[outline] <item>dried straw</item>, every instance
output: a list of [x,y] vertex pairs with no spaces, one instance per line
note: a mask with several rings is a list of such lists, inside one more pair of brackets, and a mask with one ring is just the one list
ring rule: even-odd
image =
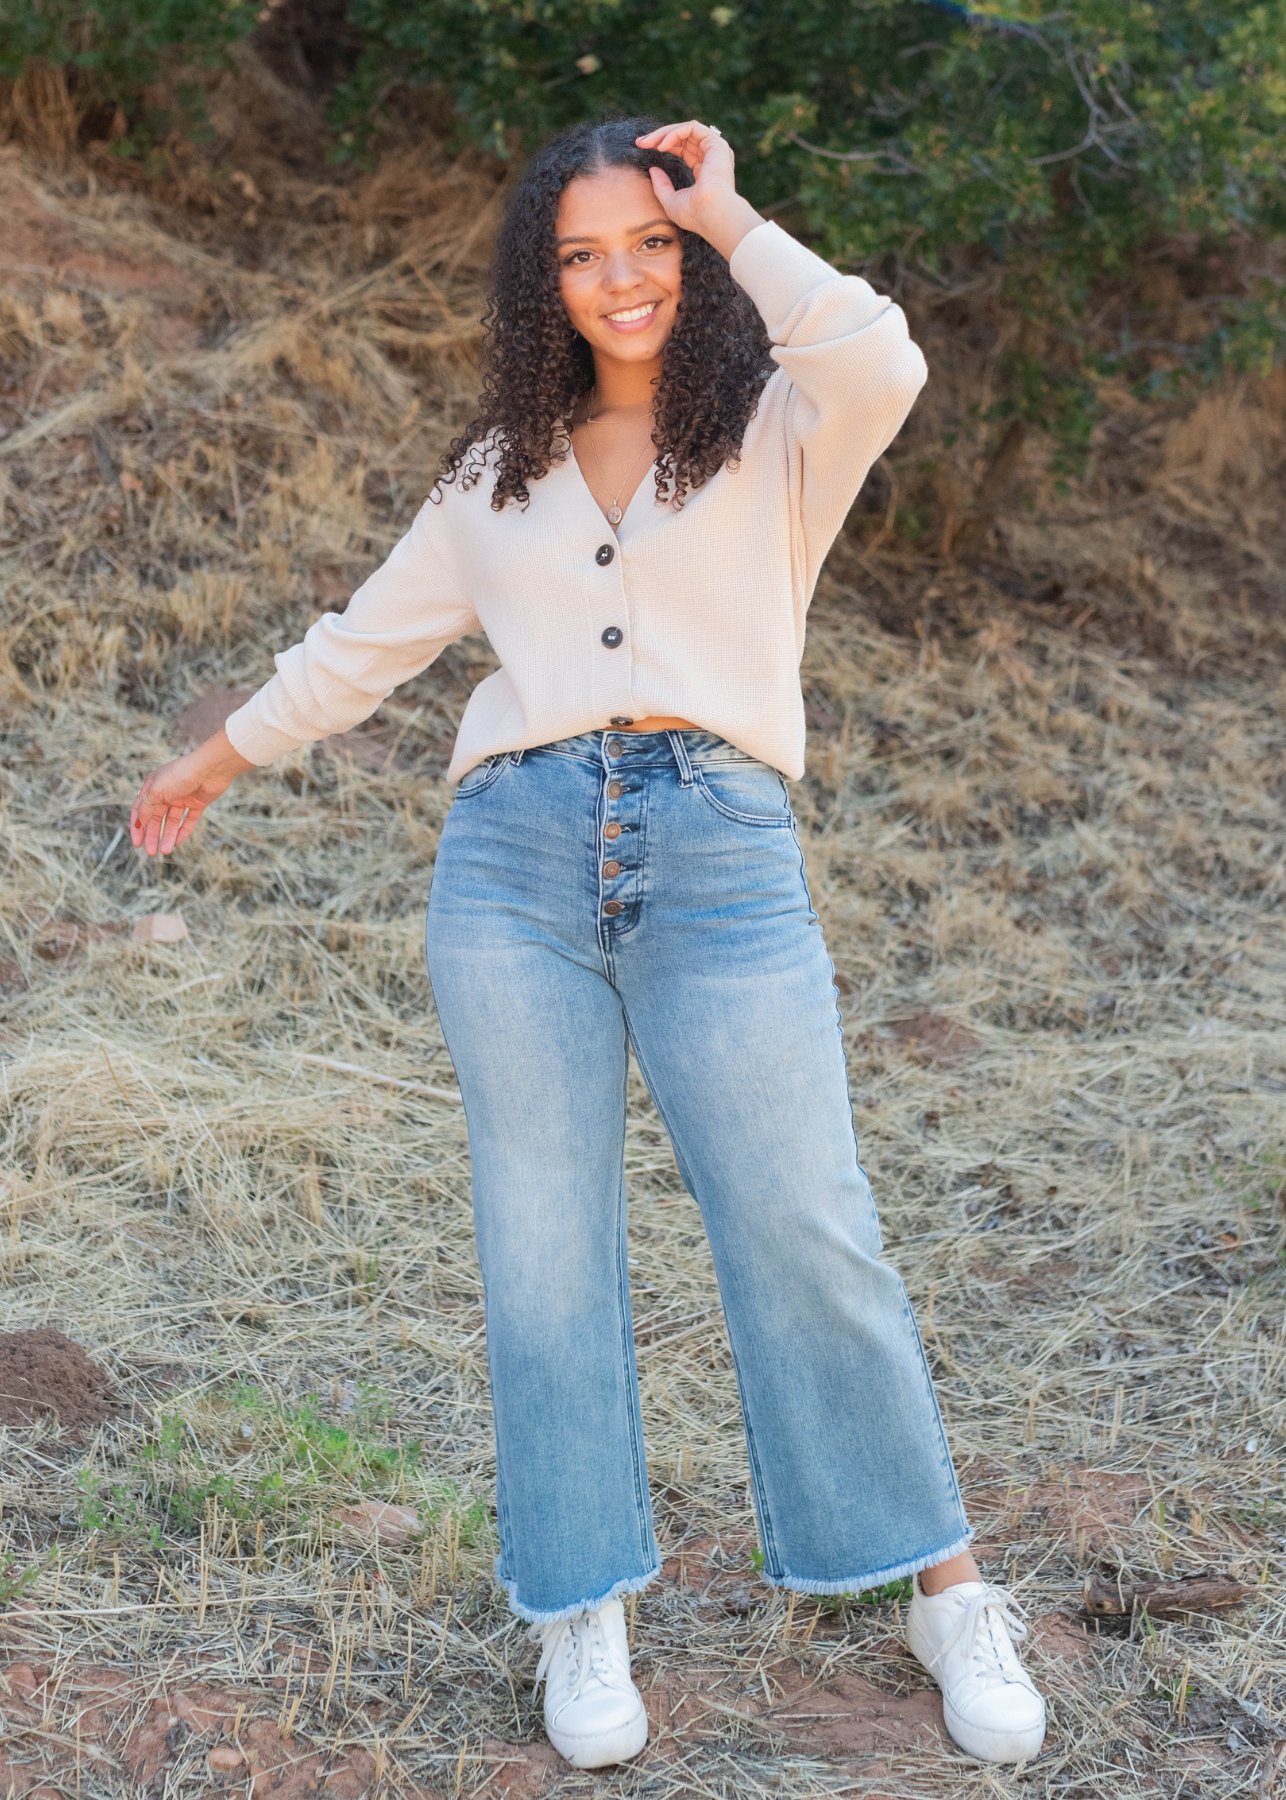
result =
[[[426,489],[433,454],[464,414],[494,173],[430,156],[383,173],[368,195],[421,221],[411,252],[365,253],[360,188],[333,188],[330,222],[279,220],[257,268],[139,196],[96,195],[7,154],[2,180],[22,262],[0,303],[0,330],[17,374],[4,444],[4,795],[3,1258],[8,1328],[57,1322],[112,1370],[126,1410],[80,1445],[51,1425],[9,1433],[0,1452],[9,1574],[39,1571],[4,1626],[12,1656],[52,1672],[23,1752],[69,1770],[84,1668],[127,1670],[140,1709],[194,1671],[293,1743],[367,1755],[369,1780],[471,1795],[526,1776],[515,1742],[539,1736],[528,1645],[490,1586],[492,1447],[465,1133],[421,960],[421,912],[448,797],[441,771],[465,692],[492,660],[484,643],[458,645],[360,734],[244,780],[174,863],[146,866],[116,836],[142,770],[168,750],[166,721],[199,692],[261,680],[270,655],[383,554]],[[1283,544],[1254,472],[1279,454],[1267,430],[1242,473],[1156,414],[1135,447],[1104,431],[1097,472],[1067,501],[1032,461],[1029,490],[1047,522],[1002,513],[990,574],[852,539],[822,581],[805,661],[811,775],[795,792],[815,898],[840,975],[857,1119],[889,1246],[917,1303],[988,1570],[1044,1621],[1030,1656],[1053,1701],[1050,1745],[1035,1771],[992,1779],[997,1794],[1269,1794],[1286,1690],[1281,1609],[1283,969],[1281,626],[1226,583],[1280,580]],[[973,1795],[979,1772],[911,1731],[876,1751],[836,1750],[826,1693],[911,1705],[927,1683],[895,1641],[895,1604],[787,1605],[757,1582],[737,1394],[707,1248],[656,1114],[635,1082],[627,1152],[642,1394],[667,1579],[636,1603],[638,1665],[666,1724],[648,1762],[595,1781],[597,1793]],[[1256,1597],[1229,1614],[1083,1638],[1074,1624],[1087,1575],[1185,1573],[1207,1565],[1244,1578]],[[394,1550],[346,1537],[335,1513],[367,1496],[418,1507],[424,1539]],[[365,1464],[300,1450],[299,1410],[313,1395],[316,1420],[366,1447]],[[111,1747],[76,1767],[85,1798],[138,1791]],[[143,946],[100,927],[181,910],[189,941]],[[167,1793],[208,1791],[201,1733],[171,1753]],[[1268,414],[1262,393],[1220,398],[1224,435]],[[1076,524],[1117,507],[1126,465],[1139,503],[1128,518]],[[206,1493],[186,1523],[166,1501]],[[914,438],[893,476],[912,486]]]

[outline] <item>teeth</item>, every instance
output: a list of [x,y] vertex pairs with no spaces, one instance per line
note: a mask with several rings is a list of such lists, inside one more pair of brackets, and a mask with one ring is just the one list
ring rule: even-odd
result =
[[659,302],[653,302],[639,307],[610,314],[606,316],[613,322],[632,322],[649,316],[656,308]]

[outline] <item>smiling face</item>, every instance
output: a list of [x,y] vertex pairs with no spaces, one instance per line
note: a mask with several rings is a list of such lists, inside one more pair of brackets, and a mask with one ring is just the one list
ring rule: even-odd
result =
[[571,322],[598,357],[637,364],[657,363],[674,326],[681,289],[682,251],[679,230],[666,218],[648,177],[635,169],[618,167],[572,180],[562,194],[556,225],[561,297]]

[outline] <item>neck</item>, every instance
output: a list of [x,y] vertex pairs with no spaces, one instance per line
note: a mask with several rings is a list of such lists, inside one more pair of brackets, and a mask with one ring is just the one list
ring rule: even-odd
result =
[[622,361],[596,353],[594,358],[598,413],[626,410],[650,411],[654,403],[661,372],[660,359],[641,363]]

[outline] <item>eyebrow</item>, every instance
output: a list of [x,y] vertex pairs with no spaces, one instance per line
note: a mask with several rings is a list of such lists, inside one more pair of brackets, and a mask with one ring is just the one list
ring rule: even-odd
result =
[[[663,216],[648,221],[629,230],[626,235],[633,236],[640,235],[658,225],[672,227],[672,221]],[[556,239],[556,247],[573,244],[586,244],[596,242],[596,238],[592,236],[568,236]]]

